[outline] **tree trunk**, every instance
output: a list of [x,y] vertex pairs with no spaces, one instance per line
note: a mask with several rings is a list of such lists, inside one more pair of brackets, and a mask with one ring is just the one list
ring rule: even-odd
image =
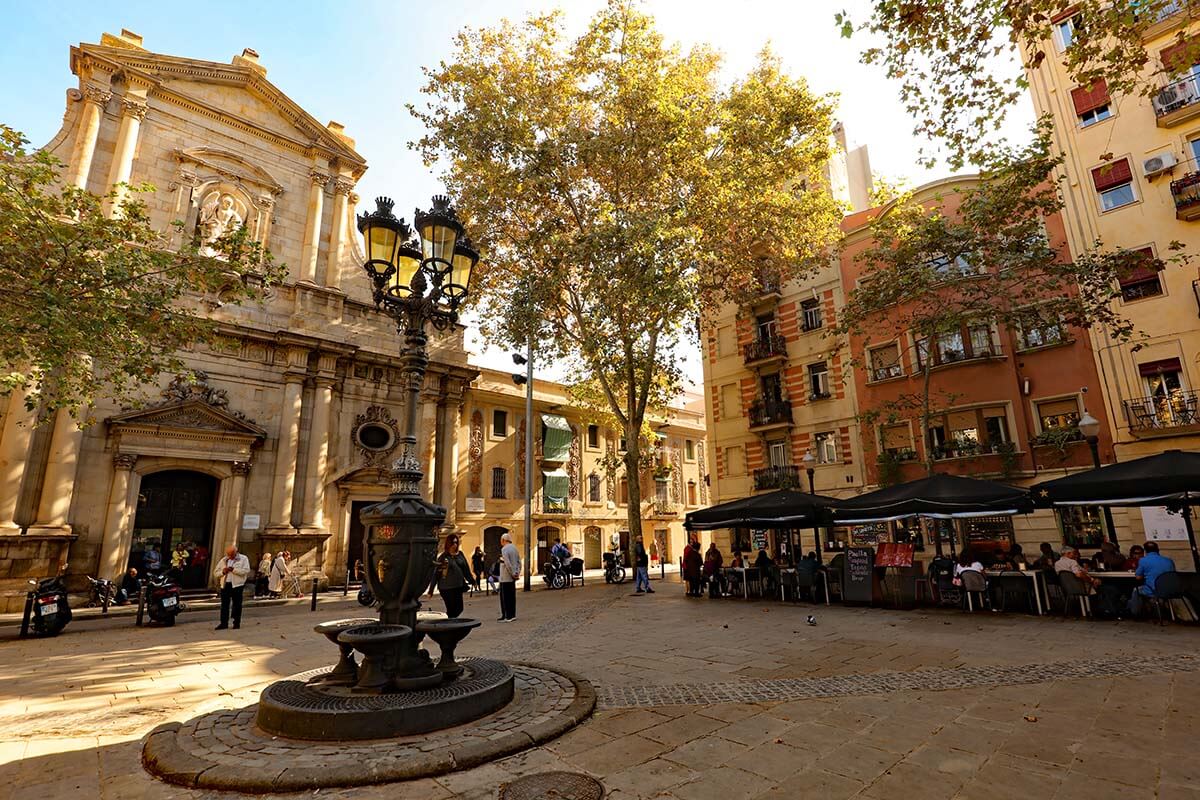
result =
[[631,420],[625,432],[627,448],[623,458],[625,464],[628,493],[627,521],[629,533],[629,546],[631,552],[642,535],[642,517],[641,507],[642,497],[640,481],[640,469],[641,465],[639,436],[640,432],[640,420],[636,424]]
[[930,392],[933,349],[931,341],[930,352],[926,354],[923,376],[923,389],[921,419],[921,424],[925,453],[925,462],[927,477],[934,475],[934,457],[931,432],[929,426],[931,415],[931,403]]

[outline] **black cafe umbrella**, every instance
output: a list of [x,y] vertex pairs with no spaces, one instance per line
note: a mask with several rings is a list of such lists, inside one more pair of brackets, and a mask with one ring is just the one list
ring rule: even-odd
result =
[[685,518],[684,527],[690,531],[743,527],[768,528],[787,528],[811,525],[823,518],[824,511],[837,501],[833,498],[787,489],[780,490],[731,501],[688,513]]
[[1151,506],[1165,506],[1173,510],[1181,510],[1196,568],[1200,572],[1200,556],[1190,518],[1190,506],[1200,504],[1200,453],[1177,450],[1168,450],[1159,454],[1109,465],[1037,484],[1030,491],[1034,504],[1045,507],[1088,505],[1128,507]]
[[834,501],[833,509],[836,523],[845,524],[891,521],[916,516],[949,519],[1027,513],[1032,509],[1027,490],[998,482],[959,476],[937,474],[928,477],[884,488],[852,498]]

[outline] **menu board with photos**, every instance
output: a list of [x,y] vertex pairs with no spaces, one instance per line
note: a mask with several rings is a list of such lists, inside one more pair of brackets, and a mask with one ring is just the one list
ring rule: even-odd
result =
[[914,545],[910,543],[881,543],[876,551],[874,565],[878,567],[912,567],[914,558]]

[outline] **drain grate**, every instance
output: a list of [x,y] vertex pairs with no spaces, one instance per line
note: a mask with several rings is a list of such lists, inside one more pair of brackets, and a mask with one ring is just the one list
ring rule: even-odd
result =
[[561,771],[552,771],[522,777],[504,786],[500,792],[500,800],[600,800],[604,795],[604,786],[597,780],[585,774]]

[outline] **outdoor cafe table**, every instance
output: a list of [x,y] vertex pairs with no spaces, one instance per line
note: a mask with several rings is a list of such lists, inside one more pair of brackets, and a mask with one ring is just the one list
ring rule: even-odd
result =
[[743,595],[744,599],[750,600],[749,585],[751,579],[758,580],[757,574],[758,572],[757,568],[752,567],[748,568],[742,567],[723,567],[724,575],[728,576],[740,573],[741,581],[743,588]]
[[1019,577],[1027,579],[1031,582],[1038,615],[1045,615],[1044,597],[1048,599],[1048,592],[1043,571],[1039,569],[1034,570],[986,570],[985,574],[991,577]]
[[[830,606],[830,597],[828,575],[825,569],[821,568],[816,570],[816,574],[819,575],[823,583],[825,604]],[[795,568],[785,568],[780,570],[780,575],[797,573]],[[784,602],[784,590],[783,581],[779,581],[780,600]]]

